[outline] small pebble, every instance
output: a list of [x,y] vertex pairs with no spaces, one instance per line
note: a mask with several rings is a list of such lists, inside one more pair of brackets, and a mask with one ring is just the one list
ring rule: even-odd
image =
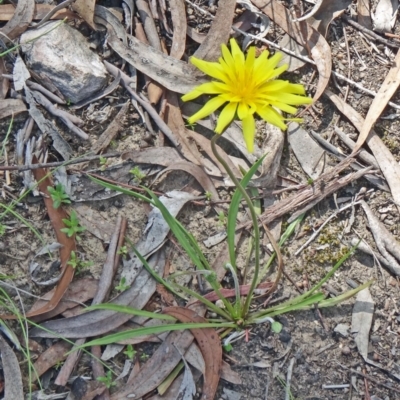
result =
[[284,343],[288,343],[291,339],[291,334],[287,331],[285,329],[281,331],[279,335],[279,340]]
[[350,355],[351,353],[351,349],[347,346],[346,346],[342,348],[342,354],[345,355]]
[[5,242],[0,242],[0,251],[4,251],[6,247],[7,246],[3,243]]

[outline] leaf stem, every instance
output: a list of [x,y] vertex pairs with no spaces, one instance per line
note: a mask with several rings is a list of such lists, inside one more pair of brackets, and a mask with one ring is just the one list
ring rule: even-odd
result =
[[253,204],[248,194],[234,174],[225,161],[218,152],[217,148],[216,143],[220,135],[216,133],[211,140],[211,147],[214,154],[217,159],[222,165],[237,188],[241,193],[247,204],[249,208],[251,216],[254,232],[255,267],[254,274],[250,287],[250,289],[246,298],[241,314],[242,318],[246,317],[249,310],[250,304],[252,299],[253,293],[257,283],[259,273],[260,261],[260,233],[258,224],[257,217]]

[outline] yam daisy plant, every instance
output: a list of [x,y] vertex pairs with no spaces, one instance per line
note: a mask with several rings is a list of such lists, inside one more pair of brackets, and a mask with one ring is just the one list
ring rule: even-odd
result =
[[[287,120],[280,112],[295,114],[298,105],[311,103],[311,99],[305,95],[305,91],[302,85],[276,79],[288,66],[278,66],[281,55],[277,54],[269,58],[269,52],[264,52],[256,59],[255,49],[251,47],[246,57],[233,38],[230,42],[231,50],[222,44],[222,56],[216,64],[191,57],[191,62],[204,72],[217,80],[199,86],[189,93],[183,96],[183,100],[189,101],[203,94],[217,95],[208,101],[201,110],[188,119],[191,124],[224,106],[218,118],[215,134],[211,141],[212,150],[218,160],[224,167],[236,187],[231,200],[226,220],[227,241],[229,252],[224,266],[232,277],[235,291],[233,299],[225,297],[216,274],[195,238],[169,211],[159,198],[150,189],[144,188],[145,195],[90,177],[104,187],[124,193],[146,202],[159,209],[171,231],[197,271],[175,273],[166,278],[159,275],[133,245],[131,256],[136,256],[157,282],[163,285],[171,292],[185,300],[189,296],[202,302],[214,315],[205,323],[199,322],[177,323],[171,315],[150,312],[113,304],[102,304],[90,307],[89,310],[106,309],[167,321],[166,325],[140,328],[116,333],[89,342],[82,346],[103,345],[147,334],[153,334],[180,329],[194,329],[208,327],[217,327],[224,330],[220,337],[226,337],[224,344],[227,348],[231,340],[244,328],[253,324],[270,323],[273,332],[280,332],[281,324],[272,318],[278,315],[301,309],[311,309],[316,303],[320,307],[333,306],[347,299],[372,283],[369,282],[332,299],[326,299],[321,287],[356,249],[351,249],[333,268],[333,269],[312,288],[301,295],[269,308],[250,307],[257,284],[261,282],[276,255],[281,266],[280,248],[294,231],[303,216],[299,217],[289,225],[278,244],[265,226],[264,226],[275,252],[260,272],[260,233],[256,210],[247,192],[246,188],[263,161],[263,156],[246,172],[240,182],[217,151],[216,142],[226,128],[236,116],[243,121],[243,133],[249,151],[253,150],[255,131],[255,113],[271,124],[285,130]],[[253,235],[248,257],[254,253],[254,270],[252,277],[248,277],[245,268],[242,277],[239,273],[236,263],[236,252],[235,238],[237,217],[242,198],[246,201],[253,222]],[[209,284],[220,301],[215,304],[194,290],[178,284],[175,279],[181,274],[202,274]],[[251,284],[246,295],[242,295],[239,285]]]
[[285,80],[275,79],[289,68],[287,64],[277,67],[283,55],[277,52],[269,58],[269,52],[265,50],[256,58],[256,48],[251,46],[246,57],[234,39],[230,39],[231,51],[225,44],[221,45],[222,55],[217,62],[208,62],[194,57],[190,58],[191,63],[203,72],[217,80],[202,84],[182,97],[183,101],[193,100],[203,94],[218,95],[209,100],[200,110],[188,119],[189,125],[209,115],[224,105],[219,116],[215,132],[221,134],[232,121],[236,115],[242,121],[244,138],[249,152],[253,152],[255,132],[255,123],[254,114],[258,115],[267,122],[283,130],[287,128],[285,120],[280,111],[295,115],[297,111],[295,106],[312,103],[312,98],[305,96],[304,85],[291,83]]

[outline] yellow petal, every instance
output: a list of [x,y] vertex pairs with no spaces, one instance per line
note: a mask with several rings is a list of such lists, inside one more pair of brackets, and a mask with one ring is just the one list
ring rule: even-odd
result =
[[216,125],[215,131],[216,133],[221,134],[228,125],[230,124],[234,117],[236,112],[237,107],[238,103],[228,103],[223,109],[220,114],[218,118],[217,127]]
[[241,65],[244,65],[245,59],[244,53],[242,52],[235,39],[231,37],[230,42],[231,48],[231,52],[232,56],[235,61],[235,64],[237,59],[240,60]]
[[232,84],[231,85],[236,82],[236,77],[234,65],[231,67],[228,65],[224,58],[220,57],[219,60],[219,64],[220,62],[222,69],[223,67],[224,72],[228,78],[228,80],[224,81],[228,84]]
[[[192,93],[193,92],[199,92],[202,94],[219,94],[222,92],[230,91],[226,84],[219,82],[209,82],[200,85],[196,87],[193,91],[188,93],[188,95]],[[183,97],[187,96],[187,95],[183,96]],[[182,101],[186,101],[188,100],[184,100]]]
[[244,138],[247,148],[247,149],[251,154],[254,150],[255,126],[255,122],[254,118],[252,114],[249,114],[247,117],[242,120],[242,125]]
[[186,94],[181,97],[182,101],[184,101],[184,102],[192,100],[198,97],[204,93],[197,91],[197,89],[195,89],[190,92]]
[[231,53],[225,44],[222,44],[221,47],[222,55],[225,62],[228,67],[234,69],[234,60]]
[[291,114],[295,114],[297,111],[298,110],[294,107],[290,105],[277,101],[271,101],[270,104],[271,105],[283,111]]
[[204,118],[212,113],[216,110],[223,104],[227,102],[219,96],[217,96],[208,101],[198,112],[191,116],[188,120],[189,123],[192,124],[199,120]]
[[284,91],[294,94],[304,95],[305,93],[305,89],[303,85],[301,84],[295,84],[289,83],[289,86],[287,90]]
[[245,62],[245,67],[248,73],[252,73],[253,71],[255,60],[255,47],[253,46],[251,47],[250,47],[247,53],[246,59]]
[[264,106],[266,107],[258,108],[257,110],[257,114],[263,119],[267,122],[272,124],[283,130],[284,130],[288,127],[283,122],[284,118],[276,111],[271,107],[269,106]]
[[288,64],[285,64],[272,70],[267,74],[268,78],[266,79],[270,80],[275,78],[280,75],[288,69]]
[[243,120],[243,119],[247,117],[249,113],[249,109],[247,105],[245,103],[241,102],[240,101],[238,108],[238,115],[239,119]]
[[296,95],[295,94],[285,93],[284,92],[279,94],[279,96],[277,96],[277,99],[282,102],[287,104],[294,105],[311,104],[313,100],[309,97]]
[[220,64],[215,62],[209,62],[199,59],[195,57],[191,57],[190,62],[194,65],[200,70],[204,73],[214,78],[219,80],[224,81],[226,80],[226,76]]
[[[270,81],[262,85],[262,87],[260,87],[260,90],[264,90],[268,92],[280,91],[289,86],[290,85],[288,81],[278,80],[272,80],[274,81]],[[288,93],[288,90],[284,90],[287,91]]]

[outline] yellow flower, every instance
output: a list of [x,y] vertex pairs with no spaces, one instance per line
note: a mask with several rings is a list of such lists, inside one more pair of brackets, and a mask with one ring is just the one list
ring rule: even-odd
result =
[[286,129],[285,119],[278,110],[293,114],[298,110],[294,106],[312,103],[312,99],[305,96],[304,86],[300,84],[293,84],[287,81],[275,79],[287,69],[288,65],[277,66],[282,57],[282,53],[276,53],[268,59],[269,51],[263,51],[259,57],[255,58],[255,47],[250,48],[246,57],[234,39],[230,39],[231,51],[229,51],[226,45],[222,44],[222,55],[217,62],[209,62],[193,57],[190,60],[196,67],[206,74],[217,80],[200,85],[190,92],[182,97],[183,102],[194,99],[203,94],[213,94],[218,95],[211,99],[196,113],[187,120],[191,124],[209,115],[226,103],[219,116],[215,132],[221,134],[234,118],[236,114],[242,122],[244,138],[249,152],[253,151],[255,132],[255,126],[254,113],[258,114],[264,120],[282,129]]

